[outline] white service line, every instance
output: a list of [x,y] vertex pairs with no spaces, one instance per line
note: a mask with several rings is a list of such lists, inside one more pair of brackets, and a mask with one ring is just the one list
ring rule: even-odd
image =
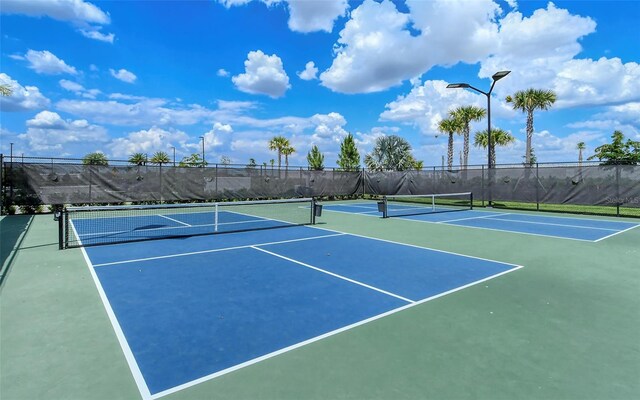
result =
[[493,218],[499,216],[508,215],[512,215],[509,213],[502,213],[498,214],[495,214],[482,216],[470,217],[456,219],[441,221],[435,221],[433,222],[440,223],[445,223],[461,221],[465,220],[482,219]]
[[176,219],[172,218],[169,217],[164,215],[158,214],[158,216],[164,218],[178,223],[186,226],[191,227],[192,225],[185,223]]
[[394,297],[409,303],[415,303],[415,301],[401,296],[370,285],[364,283],[356,280],[351,279],[341,275],[316,267],[288,257],[254,246],[250,247],[254,249],[271,255],[303,266],[338,278],[355,284],[384,294],[390,296]]
[[302,241],[319,239],[329,237],[347,235],[344,233],[336,233],[334,234],[287,240],[263,243],[257,244],[245,245],[216,249],[211,249],[199,251],[158,256],[144,258],[119,261],[105,263],[95,264],[94,267],[132,263],[144,261],[156,260],[170,258],[180,257],[203,254],[218,252],[248,248],[255,246],[263,246],[277,244],[296,242]]

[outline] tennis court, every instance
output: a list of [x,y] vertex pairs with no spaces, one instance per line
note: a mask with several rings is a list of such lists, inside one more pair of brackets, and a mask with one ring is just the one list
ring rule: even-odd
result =
[[[178,242],[154,241],[87,248],[86,254],[104,303],[143,397],[162,396],[327,336],[514,270],[520,266],[303,226],[265,232],[235,233],[215,237],[189,237]],[[87,236],[82,229],[95,236],[95,221],[85,219],[77,228],[79,237]],[[171,219],[195,222],[194,214],[174,214]],[[149,226],[149,216],[140,216],[138,221],[134,225]],[[234,219],[241,225],[254,216]],[[108,221],[100,221],[105,226],[113,225]]]
[[633,220],[461,209],[451,213],[448,205],[419,211],[419,205],[388,201],[384,219],[378,201],[324,201],[322,217],[315,214],[316,204],[307,198],[280,202],[119,207],[80,207],[69,214],[62,237],[69,250],[58,250],[58,226],[50,216],[2,218],[3,237],[13,238],[13,252],[2,256],[10,265],[3,287],[2,391],[5,398],[90,398],[197,399],[206,398],[351,399],[422,398],[630,398],[639,391],[636,331],[640,328],[637,312],[637,247],[640,231]]
[[[445,224],[471,228],[575,240],[597,242],[638,227],[640,224],[633,222],[607,220],[565,216],[532,214],[517,212],[489,211],[485,209],[479,210],[461,210],[447,206],[436,206],[416,204],[396,204],[389,204],[389,214],[394,217],[415,222]],[[325,210],[331,212],[350,213],[378,217],[382,216],[376,201],[360,202],[354,203],[326,205]]]

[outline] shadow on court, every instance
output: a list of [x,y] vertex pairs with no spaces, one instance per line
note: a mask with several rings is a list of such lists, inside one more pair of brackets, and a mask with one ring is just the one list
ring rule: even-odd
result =
[[33,215],[14,215],[12,216],[6,216],[0,220],[0,234],[2,241],[0,248],[0,289],[2,287],[11,267],[15,254],[26,234],[33,219]]

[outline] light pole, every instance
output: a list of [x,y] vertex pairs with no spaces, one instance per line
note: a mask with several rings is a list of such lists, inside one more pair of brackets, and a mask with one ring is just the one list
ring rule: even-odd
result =
[[173,165],[175,168],[176,164],[176,148],[173,146],[170,147],[173,149]]
[[487,138],[488,142],[487,146],[488,150],[488,168],[492,168],[492,161],[491,156],[492,152],[491,129],[491,107],[490,96],[496,82],[501,79],[508,75],[512,71],[500,71],[495,73],[492,77],[492,83],[489,91],[485,92],[467,83],[455,83],[447,85],[447,88],[468,88],[485,95],[487,98],[487,115],[488,119]]
[[[493,149],[493,145],[491,135],[491,104],[490,100],[492,91],[496,82],[501,79],[508,75],[512,71],[500,71],[495,73],[492,77],[492,83],[490,88],[488,92],[485,92],[467,83],[454,83],[447,85],[447,88],[468,88],[485,95],[487,98],[487,116],[488,120],[487,135],[488,161],[487,163],[489,171],[489,176],[491,181],[491,172],[493,165],[491,156]],[[492,206],[491,195],[489,197],[489,206]]]
[[204,136],[200,136],[200,139],[202,139],[202,166],[204,169],[205,163],[205,138]]

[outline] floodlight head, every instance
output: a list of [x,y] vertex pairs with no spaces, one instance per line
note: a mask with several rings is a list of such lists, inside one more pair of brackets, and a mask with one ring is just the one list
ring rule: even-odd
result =
[[451,83],[453,84],[448,84],[446,88],[469,88],[470,86],[469,84],[465,83]]
[[508,75],[511,71],[498,71],[500,72],[496,72],[492,77],[492,78],[494,82],[499,80],[503,78]]

